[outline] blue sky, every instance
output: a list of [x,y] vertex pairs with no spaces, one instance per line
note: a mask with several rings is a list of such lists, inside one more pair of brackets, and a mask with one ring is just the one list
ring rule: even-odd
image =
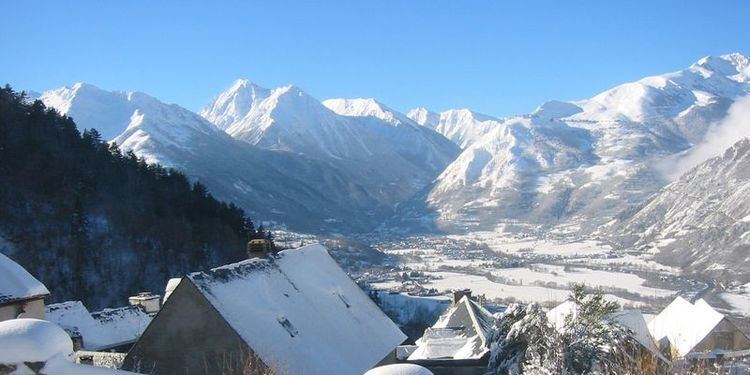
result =
[[750,1],[483,1],[391,0],[214,2],[200,1],[29,1],[0,1],[0,57],[0,81],[21,89],[42,90],[83,81],[108,89],[144,91],[163,100],[197,110],[241,76],[268,88],[293,83],[319,99],[334,97],[374,97],[401,111],[418,105],[437,110],[463,107],[498,116],[529,112],[546,99],[572,100],[589,97],[614,85],[646,76],[681,69],[705,55],[733,52],[750,53],[750,32],[747,27]]

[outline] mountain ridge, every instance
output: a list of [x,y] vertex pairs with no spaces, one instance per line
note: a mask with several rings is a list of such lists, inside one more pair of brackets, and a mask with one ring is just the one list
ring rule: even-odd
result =
[[[683,70],[616,86],[589,99],[570,102],[552,101],[544,104],[531,114],[492,121],[491,127],[469,142],[463,137],[463,153],[440,175],[427,193],[404,205],[414,221],[420,222],[433,215],[438,229],[453,230],[492,229],[510,224],[518,230],[550,230],[555,227],[581,234],[591,233],[623,212],[634,209],[669,182],[657,164],[668,158],[679,158],[681,154],[703,140],[718,120],[725,118],[732,103],[749,92],[747,56],[735,54],[703,59]],[[504,144],[513,144],[501,129],[523,123],[528,135],[520,136],[548,146],[579,145],[558,154],[561,160],[550,159],[550,149],[526,146],[526,157],[516,158]],[[445,117],[421,110],[412,112],[413,117],[430,126],[436,126],[435,119]],[[574,163],[565,163],[571,155],[586,155],[590,151],[589,157],[573,158]],[[553,127],[558,133],[549,133]]]

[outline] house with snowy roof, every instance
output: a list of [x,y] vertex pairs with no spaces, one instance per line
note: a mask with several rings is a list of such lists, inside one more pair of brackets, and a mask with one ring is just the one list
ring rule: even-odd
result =
[[111,350],[125,352],[137,340],[153,318],[140,305],[134,305],[104,310],[92,313],[85,307],[81,301],[69,301],[46,306],[46,320],[53,322],[65,330],[74,340],[78,349],[93,351],[107,351]]
[[489,341],[494,321],[493,315],[483,307],[471,298],[471,291],[454,291],[453,303],[440,317],[434,325],[426,329],[423,336],[412,346],[401,346],[397,349],[396,358],[403,362],[417,364],[425,367],[437,374],[482,374],[486,372],[488,362],[490,354],[490,345]]
[[0,253],[0,321],[18,318],[31,318],[44,319],[44,313],[45,309],[44,300],[50,294],[48,290],[44,285],[21,266],[6,256]]
[[717,311],[701,298],[693,304],[679,296],[647,324],[650,332],[663,352],[667,353],[674,359],[688,358],[697,354],[710,354],[719,355],[750,350],[750,340],[746,334],[724,315]]
[[262,373],[270,368],[275,374],[361,374],[379,363],[407,338],[398,328],[335,262],[322,245],[310,245],[298,249],[282,251],[265,259],[257,258],[187,275],[178,283],[171,283],[172,290],[159,312],[127,355],[123,367],[133,371],[152,374],[186,374],[246,373],[246,368],[251,368],[250,373]]
[[[650,333],[645,317],[639,310],[621,310],[610,314],[607,318],[612,322],[618,324],[629,331],[631,336],[640,347],[640,350],[635,353],[641,361],[641,365],[650,371],[644,371],[644,373],[649,372],[657,365],[662,371],[667,369],[669,365],[669,359],[663,355]],[[547,312],[547,316],[548,320],[558,331],[562,331],[565,327],[566,318],[577,316],[578,310],[577,306],[573,301],[567,300]]]

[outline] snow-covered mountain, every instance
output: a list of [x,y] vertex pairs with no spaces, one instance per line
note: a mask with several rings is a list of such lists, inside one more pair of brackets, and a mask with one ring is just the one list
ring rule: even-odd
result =
[[368,128],[384,138],[399,154],[415,164],[437,175],[456,158],[460,151],[458,147],[443,136],[434,131],[419,125],[405,115],[390,108],[374,99],[330,99],[323,102],[325,106],[340,115],[349,117],[353,120],[368,124]]
[[[111,92],[104,91],[92,85],[80,81],[70,87],[63,87],[47,91],[38,95],[38,99],[42,100],[48,107],[53,107],[59,112],[75,119],[81,128],[96,128],[104,139],[113,139],[124,130],[122,121],[112,122],[112,118],[121,119],[125,117],[129,118],[135,111],[128,93],[115,91]],[[33,94],[31,98],[37,98]]]
[[[249,95],[247,91],[256,92],[257,86],[253,84],[237,84],[245,80],[240,80],[227,91],[219,95],[217,101],[211,104],[202,112],[204,117],[221,126],[226,126],[226,132],[234,138],[263,148],[288,151],[318,158],[344,158],[356,160],[368,159],[376,154],[384,154],[391,150],[381,142],[374,140],[375,136],[364,127],[332,112],[318,101],[295,86],[285,86],[270,90],[259,89],[268,95],[264,97],[259,95],[252,101],[245,103],[239,100]],[[209,110],[212,108],[225,108],[235,108],[227,118]],[[217,103],[230,96],[233,100],[228,103]],[[243,116],[230,123],[233,116],[245,113]]]
[[435,113],[420,107],[404,115],[373,99],[332,99],[321,102],[293,85],[268,89],[240,79],[197,115],[175,105],[167,105],[142,93],[107,92],[83,83],[41,94],[42,101],[73,117],[82,128],[95,127],[106,137],[150,160],[179,168],[208,185],[215,194],[278,221],[326,222],[330,228],[355,223],[362,229],[396,210],[398,219],[428,223],[437,217],[438,227],[455,229],[494,228],[499,225],[521,225],[524,229],[557,226],[570,231],[591,232],[625,213],[635,210],[670,181],[664,170],[665,161],[676,160],[705,140],[736,100],[750,92],[750,58],[739,54],[703,58],[686,69],[620,85],[588,99],[577,101],[549,101],[529,114],[500,119],[463,109]]
[[242,79],[236,81],[229,89],[217,97],[212,104],[201,111],[200,115],[221,129],[225,130],[245,117],[252,108],[271,95],[271,91],[267,89],[262,88],[247,80]]
[[446,111],[439,113],[432,112],[427,109],[421,107],[410,110],[406,115],[419,124],[434,130],[443,135],[461,147],[465,148],[472,144],[494,129],[500,122],[500,120],[487,115],[480,114],[467,109],[455,109]]
[[[610,89],[590,99],[573,102],[552,101],[542,104],[533,114],[500,120],[478,118],[480,126],[476,126],[477,117],[465,113],[466,120],[449,122],[451,111],[438,115],[422,109],[410,111],[408,116],[424,126],[433,128],[462,145],[464,151],[438,178],[429,192],[420,197],[421,203],[413,201],[401,206],[419,221],[434,214],[440,227],[464,230],[468,227],[491,228],[501,224],[564,225],[569,230],[592,231],[622,212],[639,205],[669,181],[660,168],[665,159],[680,157],[681,153],[704,139],[713,125],[727,115],[727,110],[736,99],[750,92],[748,57],[738,54],[717,57],[706,57],[682,71],[647,78]],[[469,138],[465,129],[475,132]],[[449,129],[448,124],[462,124]]]
[[571,127],[560,121],[540,121],[528,118],[516,118],[496,125],[495,129],[468,147],[438,178],[427,200],[450,212],[471,212],[472,219],[489,219],[484,215],[490,211],[500,210],[512,216],[524,211],[534,209],[533,193],[538,189],[539,176],[559,173],[585,165],[593,165],[599,160],[593,151],[593,139],[587,130]]
[[612,227],[624,245],[632,246],[656,253],[659,260],[691,270],[711,273],[725,276],[750,275],[750,268],[747,258],[750,247],[750,170],[750,139],[744,138],[735,144],[720,156],[706,161],[684,174],[677,180],[665,187],[641,208],[631,215],[624,217]]
[[459,150],[442,136],[418,126],[405,116],[373,100],[350,100],[336,99],[327,101],[325,105],[295,86],[287,86],[269,90],[261,88],[245,80],[239,80],[201,112],[202,116],[211,121],[235,138],[263,148],[288,151],[323,160],[345,160],[350,164],[361,162],[368,164],[370,168],[386,167],[392,171],[394,165],[401,165],[405,162],[422,185],[432,179],[455,158]]
[[415,124],[403,115],[398,115],[408,123],[400,125],[372,116],[346,116],[337,114],[294,86],[268,90],[241,79],[199,115],[176,105],[169,105],[141,92],[111,92],[83,83],[48,91],[37,96],[47,105],[74,118],[80,128],[97,128],[106,139],[117,143],[125,151],[131,151],[147,160],[185,171],[191,178],[201,181],[219,198],[236,203],[261,220],[273,220],[308,230],[315,230],[328,227],[338,230],[362,230],[372,226],[390,214],[396,204],[410,197],[429,183],[453,160],[460,150],[441,135]]
[[[101,128],[100,124],[107,126],[106,134],[118,134],[105,138],[115,142],[125,151],[132,151],[146,160],[182,170],[193,179],[201,181],[218,197],[244,207],[255,217],[262,220],[274,220],[309,230],[317,230],[327,226],[342,229],[362,230],[391,212],[392,206],[400,199],[404,199],[420,187],[398,181],[413,181],[414,177],[426,176],[427,172],[418,173],[411,167],[393,168],[392,173],[383,176],[384,166],[376,174],[365,166],[334,160],[321,160],[298,153],[281,150],[265,149],[237,140],[200,116],[177,105],[168,105],[143,93],[109,92],[88,84],[79,83],[72,86],[49,91],[40,95],[45,104],[73,117],[80,128]],[[397,159],[401,165],[410,166],[404,159]]]

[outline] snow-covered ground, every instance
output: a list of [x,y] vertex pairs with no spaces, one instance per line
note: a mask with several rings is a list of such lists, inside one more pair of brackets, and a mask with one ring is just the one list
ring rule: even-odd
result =
[[[441,291],[468,288],[476,295],[483,295],[489,299],[515,300],[524,302],[557,303],[564,301],[570,294],[569,289],[559,289],[529,285],[512,285],[494,282],[484,276],[453,272],[433,272],[429,274],[440,278],[430,280],[425,286]],[[607,293],[609,298],[623,304],[638,306],[642,303],[627,300]],[[399,286],[399,282],[391,281],[389,282],[375,283],[371,284],[376,287],[385,289]]]
[[640,295],[652,297],[668,297],[674,295],[673,291],[645,286],[646,280],[635,274],[612,271],[595,270],[586,268],[575,268],[552,265],[533,264],[527,268],[520,268],[500,269],[491,272],[493,276],[505,278],[512,282],[524,285],[535,283],[546,283],[566,286],[572,283],[583,283],[592,287],[615,288],[624,289]]
[[750,316],[750,283],[748,283],[737,287],[728,289],[719,295],[730,307],[732,312],[746,316]]
[[510,254],[515,254],[527,252],[564,257],[577,257],[601,255],[605,255],[612,251],[611,246],[591,240],[569,241],[557,241],[549,239],[529,238],[521,238],[498,231],[478,231],[460,235],[449,236],[456,239],[479,241],[487,245],[494,251]]
[[723,300],[727,302],[730,306],[733,312],[741,314],[741,315],[750,316],[750,294],[742,294],[730,292],[725,292],[720,295]]
[[[656,311],[681,290],[658,280],[666,275],[673,277],[679,274],[676,269],[660,265],[651,259],[649,254],[631,254],[614,251],[611,246],[592,240],[577,240],[562,238],[540,238],[515,236],[498,231],[487,231],[442,237],[419,237],[387,243],[377,244],[377,248],[395,258],[401,270],[394,273],[395,277],[382,277],[370,283],[378,289],[402,290],[403,282],[418,283],[427,290],[434,289],[440,292],[456,289],[470,288],[476,295],[483,295],[489,299],[505,302],[516,301],[551,304],[561,302],[569,296],[571,283],[583,283],[592,288],[601,288],[611,299],[628,306],[637,306]],[[419,272],[406,280],[402,270]]]

